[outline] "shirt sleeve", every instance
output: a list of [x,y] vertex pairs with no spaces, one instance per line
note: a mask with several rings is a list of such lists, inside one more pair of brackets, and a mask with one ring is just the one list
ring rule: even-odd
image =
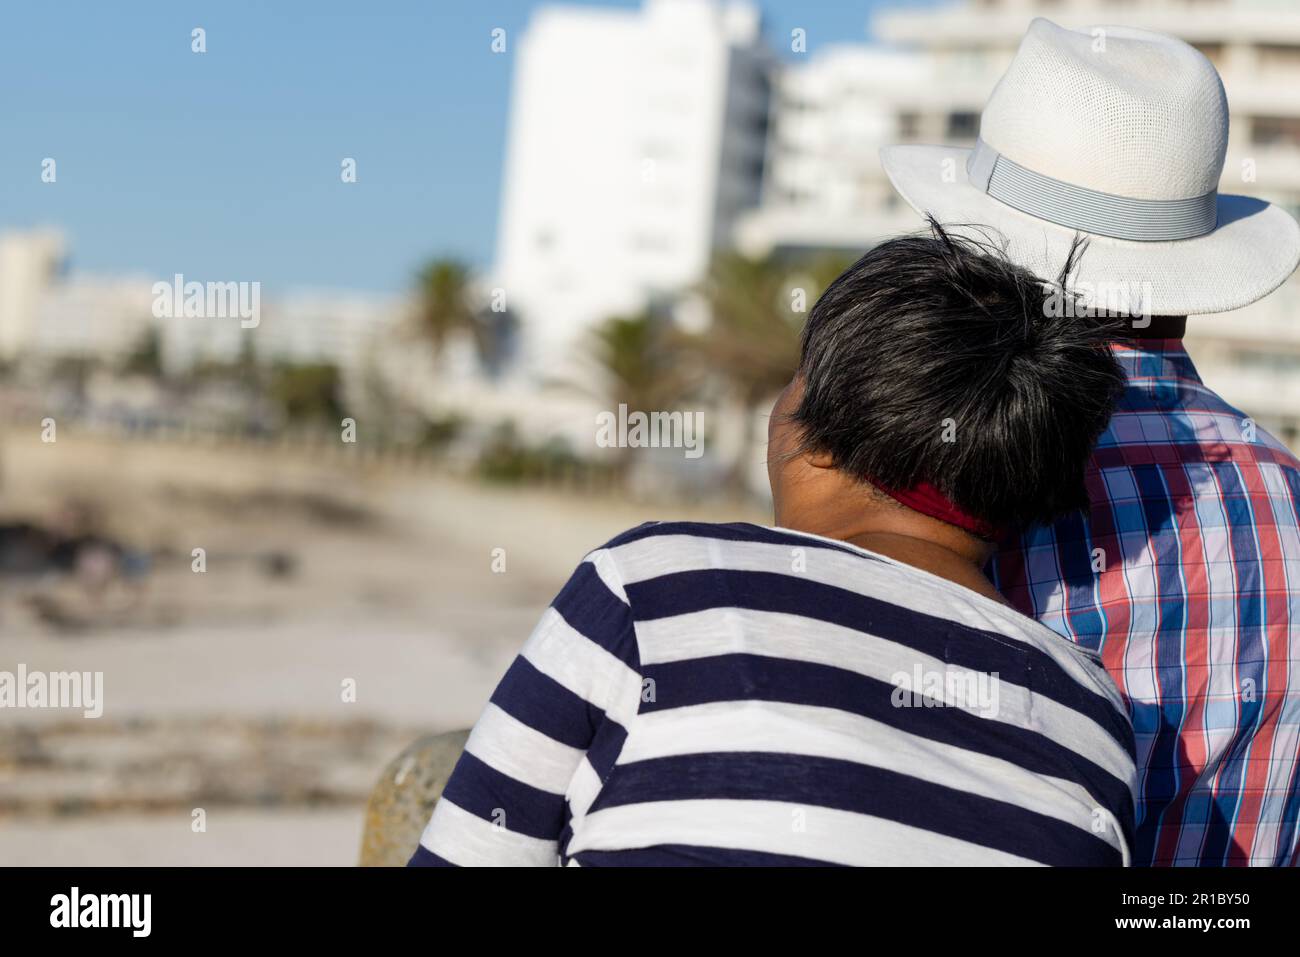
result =
[[410,866],[553,866],[559,863],[559,844],[570,814],[566,795],[595,741],[613,720],[625,726],[640,697],[639,665],[630,609],[611,554],[602,548],[585,559],[545,613],[486,705],[435,809]]

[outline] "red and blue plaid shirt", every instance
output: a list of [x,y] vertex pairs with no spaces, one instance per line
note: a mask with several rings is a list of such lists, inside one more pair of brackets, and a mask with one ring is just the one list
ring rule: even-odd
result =
[[1099,652],[1130,707],[1136,734],[1138,767],[1138,826],[1134,865],[1277,865],[1297,863],[1297,824],[1300,796],[1300,462],[1283,445],[1204,386],[1178,340],[1149,340],[1115,350],[1130,382],[1086,472],[1091,508],[1005,542],[991,569],[996,585],[1016,607],[1069,639]]

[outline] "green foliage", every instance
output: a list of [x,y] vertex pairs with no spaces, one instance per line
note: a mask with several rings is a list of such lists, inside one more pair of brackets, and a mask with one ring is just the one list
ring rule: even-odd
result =
[[417,277],[418,310],[417,315],[419,329],[436,350],[441,350],[449,338],[458,331],[473,331],[475,324],[469,297],[470,272],[465,265],[456,260],[440,259],[431,262],[421,269]]
[[[721,252],[715,259],[701,289],[712,315],[712,326],[693,341],[710,368],[723,377],[745,407],[751,407],[783,388],[798,366],[800,333],[808,311],[829,283],[849,265],[848,258],[829,254],[801,261],[783,262],[770,257],[754,259],[732,252]],[[801,291],[803,310],[797,312],[793,306]]]
[[472,338],[482,367],[490,375],[498,374],[505,360],[511,339],[515,331],[515,317],[507,312],[476,311],[473,302],[470,270],[461,262],[450,259],[438,259],[430,262],[417,273],[417,329],[438,353],[454,335],[464,333]]
[[507,484],[561,483],[587,490],[615,487],[620,473],[618,466],[587,460],[575,454],[568,442],[558,438],[552,438],[538,444],[529,444],[523,439],[514,423],[506,420],[497,426],[484,446],[477,463],[478,475],[489,481]]
[[[701,288],[713,320],[706,331],[692,338],[692,346],[710,372],[719,377],[752,422],[760,404],[777,394],[791,379],[799,364],[801,331],[809,311],[826,287],[851,263],[847,258],[832,253],[797,261],[780,261],[771,256],[755,259],[733,252],[718,253]],[[753,456],[754,436],[747,428],[729,481],[737,488],[744,488]]]
[[143,375],[158,379],[162,376],[161,353],[161,339],[157,328],[150,327],[142,335],[124,362],[123,372],[130,375]]
[[325,364],[293,365],[279,364],[274,367],[271,374],[269,392],[271,397],[283,410],[290,421],[326,421],[337,423],[343,416],[339,395],[340,379],[336,366]]
[[612,317],[594,328],[588,340],[589,355],[599,369],[603,379],[603,394],[613,406],[625,402],[630,409],[645,411],[669,409],[682,400],[691,385],[692,357],[683,338],[673,328],[667,319],[647,312],[633,317]]
[[438,451],[442,450],[460,435],[466,423],[464,418],[456,413],[425,420],[420,434],[415,444],[422,448]]
[[499,424],[484,447],[478,462],[478,469],[481,476],[492,481],[518,483],[575,474],[581,463],[566,443],[555,439],[537,446],[530,446],[524,443],[513,421]]

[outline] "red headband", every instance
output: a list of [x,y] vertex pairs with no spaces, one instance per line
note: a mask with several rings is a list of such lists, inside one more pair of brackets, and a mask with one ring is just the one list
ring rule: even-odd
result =
[[987,522],[967,513],[945,496],[935,487],[928,483],[921,483],[905,491],[895,490],[873,482],[874,487],[901,504],[918,512],[953,525],[989,541],[997,541],[1002,535],[1004,530],[996,528]]

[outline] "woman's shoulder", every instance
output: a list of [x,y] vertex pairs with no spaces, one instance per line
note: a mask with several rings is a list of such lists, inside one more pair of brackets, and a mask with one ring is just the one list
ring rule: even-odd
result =
[[793,548],[808,547],[830,550],[848,554],[860,554],[861,550],[847,544],[811,534],[746,522],[717,523],[686,520],[658,520],[643,523],[616,535],[596,550],[615,550],[640,543],[651,543],[657,546],[667,547],[672,545],[687,546],[691,541],[782,546]]

